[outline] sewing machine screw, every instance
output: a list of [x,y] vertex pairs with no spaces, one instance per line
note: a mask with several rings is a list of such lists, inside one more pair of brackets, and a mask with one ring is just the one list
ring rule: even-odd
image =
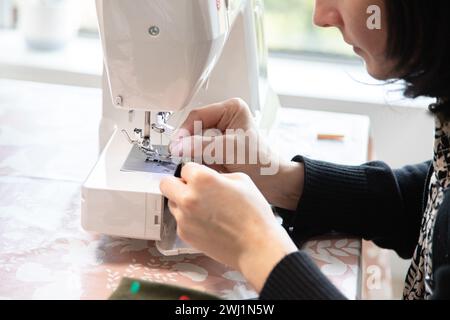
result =
[[121,96],[117,96],[115,99],[115,105],[120,106],[124,105],[123,104],[123,97]]
[[158,36],[160,34],[160,30],[159,27],[155,26],[151,26],[149,29],[149,34],[152,36]]

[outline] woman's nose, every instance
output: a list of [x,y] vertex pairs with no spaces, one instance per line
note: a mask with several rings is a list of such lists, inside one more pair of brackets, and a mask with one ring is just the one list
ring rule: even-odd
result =
[[313,20],[314,24],[320,27],[337,27],[339,28],[343,26],[343,20],[341,15],[339,9],[336,4],[336,0],[316,0]]

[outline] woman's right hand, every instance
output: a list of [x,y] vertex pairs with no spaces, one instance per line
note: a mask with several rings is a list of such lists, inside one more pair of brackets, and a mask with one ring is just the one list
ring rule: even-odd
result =
[[172,155],[186,157],[201,162],[222,173],[231,173],[240,172],[248,175],[271,204],[280,207],[290,210],[295,210],[303,188],[303,164],[281,161],[278,155],[272,151],[260,135],[248,106],[243,100],[237,98],[214,104],[192,111],[183,124],[173,137],[170,149]]

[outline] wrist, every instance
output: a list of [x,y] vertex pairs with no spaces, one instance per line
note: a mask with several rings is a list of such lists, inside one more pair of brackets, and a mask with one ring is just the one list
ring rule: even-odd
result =
[[304,182],[304,164],[295,162],[280,162],[280,168],[277,174],[272,176],[268,176],[264,181],[264,185],[262,186],[261,190],[270,204],[277,207],[293,211],[297,209],[298,203],[303,192]]
[[261,292],[269,276],[275,267],[288,255],[297,251],[298,249],[286,233],[285,230],[281,228],[272,236],[265,234],[258,238],[260,239],[249,239],[251,246],[241,256],[238,262],[238,268],[247,280],[255,289],[259,293]]

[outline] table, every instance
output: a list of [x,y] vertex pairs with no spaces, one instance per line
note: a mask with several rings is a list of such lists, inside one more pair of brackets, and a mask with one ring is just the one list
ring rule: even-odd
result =
[[[185,286],[214,293],[228,299],[243,299],[255,297],[256,293],[246,282],[242,275],[204,256],[163,257],[157,251],[153,242],[89,234],[82,229],[80,223],[80,187],[98,157],[97,139],[101,110],[101,91],[96,89],[79,88],[0,79],[0,299],[106,299],[118,285],[122,276]],[[367,159],[368,120],[364,117],[286,109],[282,112],[279,124],[272,137],[282,137],[278,145],[282,149],[285,145],[284,157],[300,153],[349,164],[363,162]],[[350,298],[359,296],[361,239],[328,238],[313,239],[305,248],[326,275]],[[330,128],[346,135],[345,142],[315,141],[313,131]]]

